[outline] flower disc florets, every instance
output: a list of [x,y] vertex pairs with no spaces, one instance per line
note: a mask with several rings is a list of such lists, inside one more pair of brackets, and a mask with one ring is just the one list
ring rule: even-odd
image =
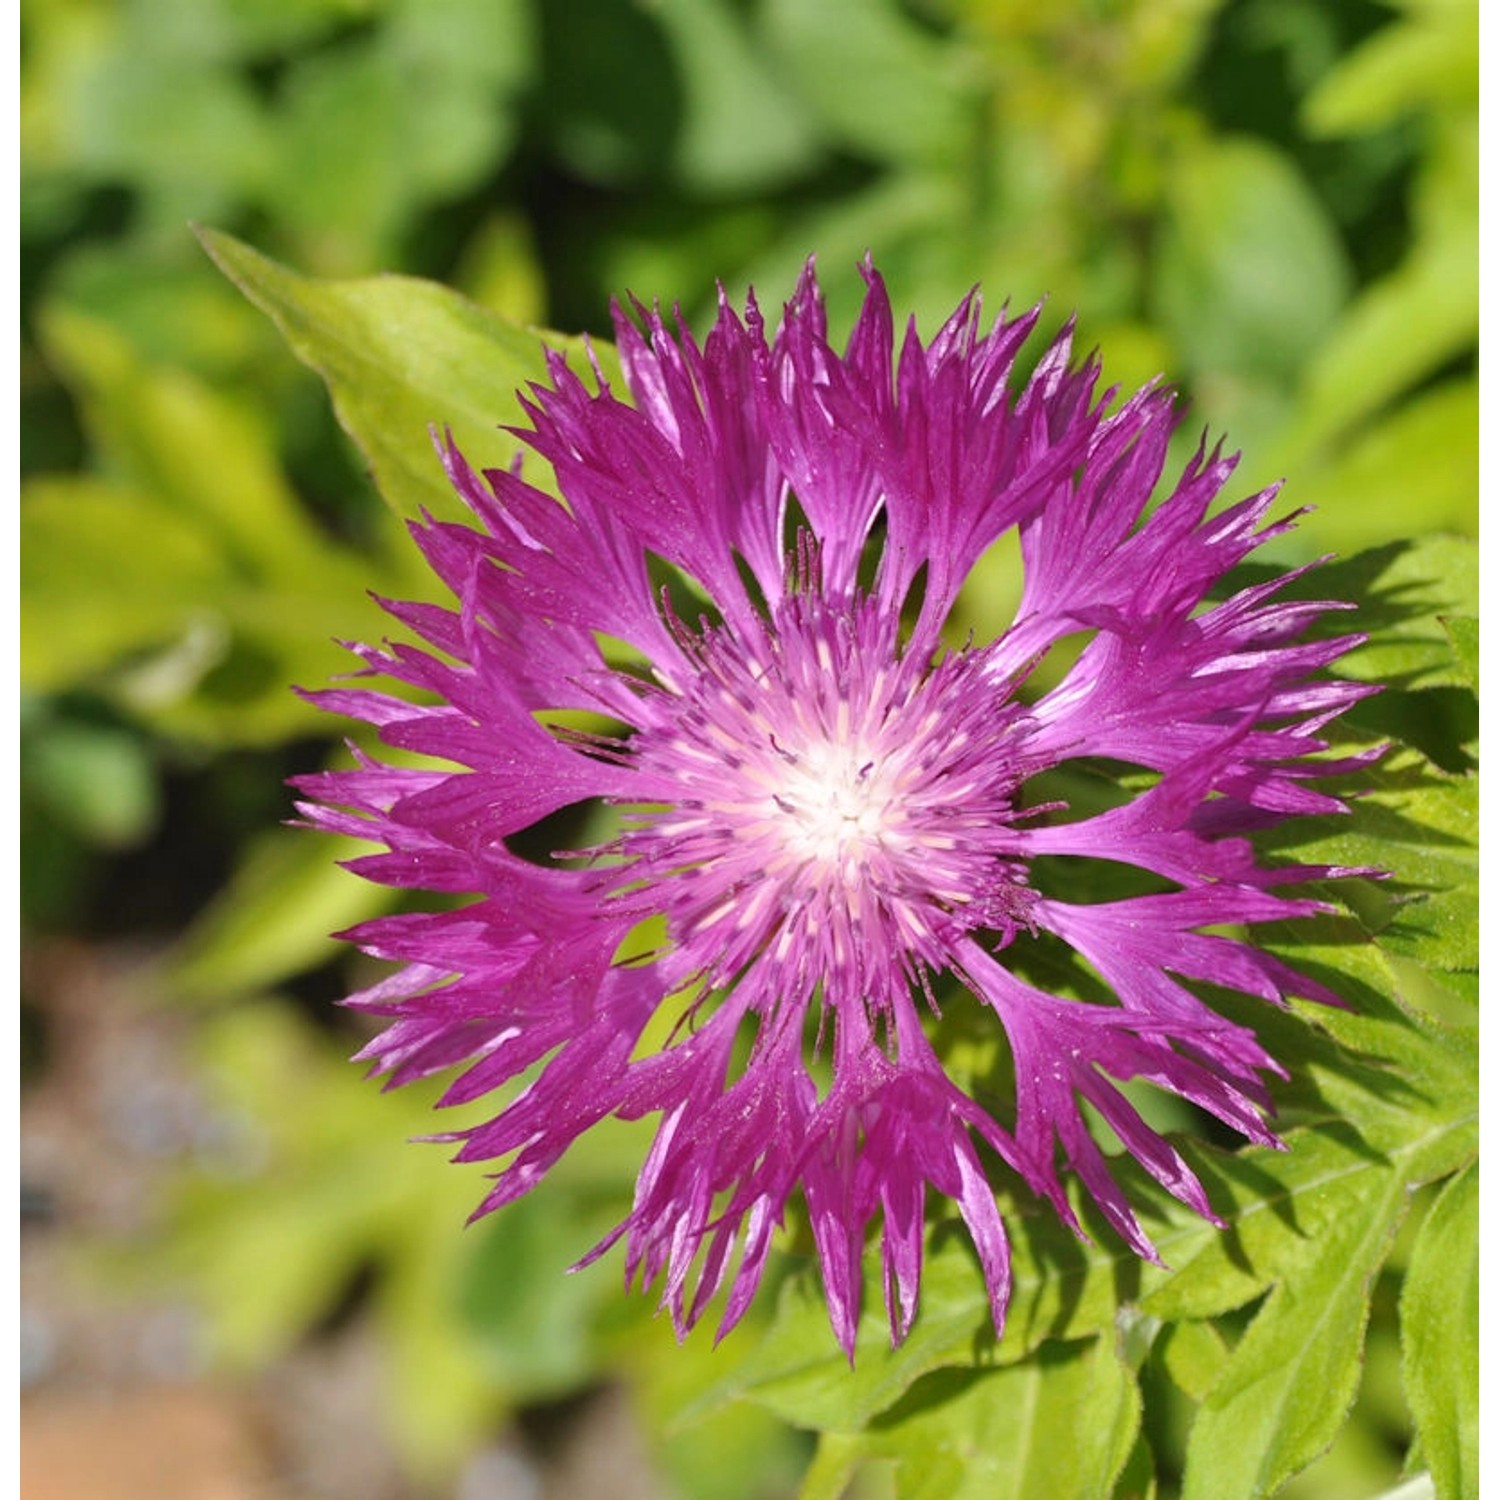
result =
[[[554,473],[563,504],[510,470],[474,474],[450,440],[441,457],[475,524],[423,520],[412,533],[459,605],[387,604],[426,644],[354,648],[367,668],[422,695],[343,687],[313,696],[443,767],[390,766],[360,752],[354,768],[300,779],[308,821],[385,846],[351,866],[387,884],[473,897],[457,909],[383,917],[347,935],[400,969],[350,1003],[391,1023],[363,1053],[396,1084],[458,1067],[443,1103],[474,1102],[529,1071],[529,1085],[459,1140],[459,1159],[503,1161],[481,1213],[525,1193],[589,1126],[609,1115],[660,1120],[618,1239],[685,1331],[727,1283],[721,1328],[733,1326],[755,1294],[776,1228],[801,1190],[837,1335],[852,1358],[867,1230],[877,1214],[892,1338],[903,1338],[916,1311],[928,1186],[955,1203],[974,1241],[999,1330],[1009,1290],[1008,1250],[994,1187],[1024,1183],[1078,1228],[1062,1183],[1071,1172],[1137,1253],[1156,1256],[1084,1118],[1087,1102],[1163,1187],[1210,1219],[1214,1209],[1182,1155],[1138,1116],[1116,1083],[1140,1078],[1189,1100],[1250,1140],[1272,1145],[1263,1075],[1281,1071],[1250,1030],[1219,1017],[1197,991],[1205,983],[1272,1000],[1337,998],[1230,931],[1323,909],[1274,887],[1343,870],[1261,866],[1246,835],[1290,815],[1343,809],[1310,783],[1352,763],[1327,760],[1320,728],[1367,689],[1317,675],[1359,637],[1303,638],[1332,603],[1278,600],[1291,574],[1226,594],[1222,576],[1290,520],[1264,526],[1274,489],[1209,513],[1235,462],[1201,449],[1152,509],[1175,419],[1171,393],[1151,387],[1112,408],[1091,362],[1072,368],[1066,328],[1023,383],[1014,368],[1037,311],[981,329],[972,297],[927,344],[910,327],[897,350],[884,284],[868,267],[869,294],[844,353],[834,351],[810,270],[770,339],[752,300],[743,322],[724,302],[703,346],[644,309],[615,321],[631,400],[551,359],[517,432]],[[954,646],[942,629],[974,564],[1006,532],[1017,532],[1026,581],[1014,625],[992,642]],[[968,1092],[944,1071],[940,1019],[950,1004],[984,1007],[998,1061]],[[611,834],[537,864],[511,843],[550,815],[582,802],[615,820]],[[1038,872],[1102,862],[1138,872],[1129,892]],[[663,563],[702,609],[693,624],[657,585]],[[1043,680],[1035,669],[1066,640],[1065,667]]]
[[890,1007],[893,984],[904,991],[921,966],[944,967],[956,937],[978,926],[1009,933],[1026,909],[1025,869],[1009,857],[1015,794],[1023,775],[1024,712],[1017,703],[997,704],[977,654],[950,655],[933,666],[902,652],[894,619],[868,597],[835,611],[814,591],[790,596],[749,641],[715,630],[689,646],[699,671],[679,696],[663,695],[664,728],[643,732],[632,744],[633,763],[677,792],[669,808],[639,814],[620,845],[633,884],[664,917],[679,961],[698,970],[710,986],[727,986],[752,966],[758,1006],[805,1005],[812,987],[821,986],[824,1004]]

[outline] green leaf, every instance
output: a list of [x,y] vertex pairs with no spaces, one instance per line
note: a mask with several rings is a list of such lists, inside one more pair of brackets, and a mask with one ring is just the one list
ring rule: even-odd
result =
[[[1213,1317],[1247,1304],[1276,1279],[1293,1276],[1346,1216],[1358,1217],[1361,1204],[1381,1200],[1452,1171],[1475,1150],[1473,1052],[1441,1031],[1420,1030],[1405,1020],[1357,1017],[1349,1029],[1370,1048],[1375,1063],[1352,1070],[1346,1054],[1329,1049],[1315,1062],[1303,1056],[1304,1086],[1313,1089],[1322,1123],[1287,1132],[1285,1155],[1249,1150],[1223,1159],[1192,1157],[1210,1185],[1210,1196],[1231,1227],[1227,1234],[1190,1220],[1157,1241],[1172,1274],[1143,1277],[1142,1309],[1164,1321]],[[1414,1081],[1400,1083],[1399,1061]]]
[[746,1395],[801,1426],[845,1430],[860,1428],[932,1370],[987,1359],[1021,1361],[1047,1338],[1073,1338],[1114,1327],[1117,1308],[1127,1303],[1162,1321],[1209,1318],[1243,1306],[1308,1257],[1309,1247],[1338,1216],[1457,1169],[1475,1150],[1474,1052],[1468,1034],[1419,1023],[1379,998],[1392,979],[1373,943],[1355,941],[1314,947],[1306,937],[1286,955],[1350,995],[1356,1014],[1318,1011],[1320,1023],[1369,1060],[1354,1066],[1348,1052],[1319,1039],[1302,1021],[1257,1008],[1245,1016],[1268,1028],[1272,1053],[1297,1061],[1309,1099],[1300,1113],[1312,1123],[1287,1131],[1285,1154],[1251,1149],[1227,1156],[1182,1144],[1231,1231],[1221,1232],[1161,1193],[1125,1158],[1117,1168],[1169,1270],[1145,1265],[1100,1226],[1094,1243],[1081,1246],[1049,1216],[1006,1213],[1013,1240],[1013,1297],[1004,1341],[994,1349],[985,1291],[971,1253],[956,1234],[939,1231],[927,1256],[918,1318],[905,1344],[891,1350],[882,1309],[868,1306],[861,1319],[856,1366],[850,1371],[832,1338],[821,1290],[810,1266],[789,1278],[768,1333],[730,1377],[706,1393],[698,1410]]
[[247,407],[224,398],[183,370],[146,366],[116,329],[55,303],[47,308],[42,331],[48,353],[81,401],[94,443],[110,467],[185,518],[195,520],[220,542],[231,565],[243,575],[281,581],[304,579],[327,568],[333,548],[318,532],[277,466],[271,433]]
[[1338,1210],[1304,1227],[1303,1255],[1283,1267],[1280,1279],[1205,1400],[1188,1441],[1183,1500],[1251,1500],[1269,1494],[1331,1444],[1352,1403],[1358,1383],[1370,1287],[1405,1211],[1407,1187],[1401,1177],[1387,1172],[1378,1192],[1337,1193]]
[[1476,969],[1478,965],[1478,779],[1474,774],[1452,775],[1441,771],[1416,752],[1400,747],[1380,765],[1351,778],[1356,801],[1352,816],[1323,818],[1292,825],[1265,842],[1280,855],[1294,851],[1299,859],[1381,869],[1391,873],[1390,882],[1360,890],[1357,897],[1361,922],[1391,952],[1440,970]]
[[1146,1434],[1143,1430],[1138,1435],[1131,1452],[1115,1484],[1112,1500],[1156,1500],[1158,1491],[1156,1458]]
[[[327,282],[298,275],[223,233],[205,229],[199,232],[206,249],[232,281],[275,322],[295,353],[327,381],[340,421],[366,457],[380,492],[399,514],[414,518],[424,507],[448,519],[467,515],[449,485],[428,438],[428,427],[449,428],[475,468],[508,466],[521,446],[498,427],[522,420],[515,393],[528,382],[545,378],[545,347],[579,350],[579,341],[520,327],[434,283],[398,276]],[[594,346],[609,369],[607,346]]]
[[720,0],[660,0],[653,11],[666,31],[680,64],[684,93],[684,118],[675,155],[677,173],[688,186],[718,196],[772,187],[813,167],[823,152],[807,107],[784,87],[734,9]]
[[850,1484],[862,1464],[864,1441],[863,1434],[826,1430],[819,1437],[813,1460],[804,1477],[796,1500],[843,1500],[851,1493]]
[[1316,506],[1313,515],[1300,523],[1299,534],[1315,538],[1317,545],[1347,554],[1411,532],[1418,523],[1424,531],[1451,531],[1478,534],[1478,389],[1476,381],[1449,381],[1417,397],[1349,443],[1336,460],[1323,469],[1312,466],[1297,475],[1296,494]]
[[282,828],[266,833],[252,843],[236,872],[185,934],[164,975],[169,991],[180,997],[218,1001],[273,986],[332,957],[341,947],[328,934],[375,916],[394,905],[400,893],[362,879],[343,869],[337,861],[369,852],[369,846],[353,839]]
[[[169,644],[191,629],[195,619],[208,619],[231,577],[225,560],[201,526],[135,489],[83,476],[33,481],[24,488],[20,511],[21,679],[28,688],[40,691],[61,690],[98,673],[128,654]],[[145,536],[152,538],[150,547],[139,546]]]
[[1477,970],[1479,963],[1478,847],[1479,807],[1478,775],[1472,774],[1450,778],[1429,770],[1426,785],[1407,796],[1385,801],[1403,826],[1392,837],[1406,836],[1408,828],[1418,831],[1425,844],[1421,855],[1402,860],[1401,880],[1413,888],[1397,908],[1394,922],[1380,933],[1383,947],[1438,970]]
[[1348,135],[1376,129],[1420,108],[1433,107],[1448,110],[1478,104],[1478,4],[1439,6],[1383,28],[1338,62],[1303,103],[1303,117],[1310,134],[1326,136]]
[[837,1495],[865,1462],[893,1460],[898,1500],[1059,1500],[1106,1500],[1134,1447],[1140,1419],[1140,1399],[1132,1374],[1115,1356],[1108,1338],[1073,1344],[1046,1343],[1028,1362],[991,1370],[943,1371],[927,1377],[857,1437],[838,1439],[821,1450],[801,1500]]
[[1296,473],[1320,446],[1331,443],[1446,363],[1474,346],[1478,327],[1478,284],[1472,238],[1455,236],[1421,247],[1392,272],[1362,290],[1335,327],[1312,348],[1294,408],[1298,417],[1266,462],[1271,468]]
[[893,0],[822,0],[814,6],[795,0],[770,0],[761,10],[761,23],[771,47],[800,86],[802,96],[830,136],[856,153],[894,162],[952,161],[968,148],[978,126],[979,77],[970,58],[957,44],[933,37],[905,16]]
[[1168,1325],[1162,1332],[1158,1347],[1161,1364],[1176,1386],[1195,1401],[1202,1401],[1218,1381],[1229,1358],[1229,1352],[1221,1336],[1210,1322],[1184,1319]]
[[1440,533],[1390,543],[1315,569],[1288,587],[1287,597],[1331,599],[1355,603],[1357,612],[1325,614],[1320,629],[1327,634],[1344,634],[1354,628],[1367,633],[1370,639],[1337,660],[1338,675],[1408,690],[1468,685],[1467,672],[1458,660],[1442,618],[1456,614],[1477,616],[1479,605],[1478,547],[1474,540]]
[[23,786],[41,799],[58,822],[98,848],[129,848],[146,838],[159,816],[159,797],[150,752],[139,736],[122,729],[54,719],[23,735],[20,760]]
[[[832,1338],[825,1299],[815,1271],[808,1266],[791,1277],[783,1289],[769,1330],[724,1381],[709,1390],[688,1412],[712,1410],[726,1400],[746,1394],[793,1423],[821,1429],[857,1429],[897,1401],[914,1382],[935,1369],[969,1362],[993,1345],[987,1293],[971,1252],[959,1243],[952,1224],[935,1237],[925,1259],[919,1315],[906,1341],[892,1349],[885,1312],[867,1299],[858,1328],[858,1354],[852,1371]],[[1134,1274],[1135,1260],[1113,1247],[1081,1247],[1054,1222],[1017,1216],[1012,1221],[1012,1303],[1001,1358],[1017,1359],[1049,1337],[1063,1338],[1111,1327],[1119,1299],[1115,1273]]]
[[1155,260],[1152,302],[1190,368],[1196,372],[1231,372],[1244,377],[1282,380],[1292,375],[1323,341],[1348,296],[1349,273],[1334,225],[1289,161],[1271,148],[1246,138],[1203,142],[1184,152],[1171,174],[1160,252]]
[[1440,617],[1440,621],[1448,635],[1461,673],[1468,686],[1477,694],[1479,690],[1479,653],[1480,645],[1478,619],[1470,615],[1452,615]]
[[1401,1299],[1404,1380],[1426,1458],[1430,1466],[1438,1500],[1474,1500],[1478,1495],[1478,1327],[1478,1168],[1476,1163],[1455,1177],[1432,1206],[1415,1243]]

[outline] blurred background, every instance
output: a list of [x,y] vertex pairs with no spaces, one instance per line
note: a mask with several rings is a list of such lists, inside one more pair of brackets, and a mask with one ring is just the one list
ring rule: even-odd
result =
[[[576,1496],[763,1500],[794,1495],[811,1441],[746,1404],[694,1423],[676,1419],[756,1335],[749,1325],[716,1354],[705,1329],[680,1351],[645,1299],[620,1296],[618,1260],[561,1275],[627,1204],[639,1137],[596,1131],[534,1197],[466,1231],[483,1178],[406,1139],[432,1130],[429,1093],[382,1096],[346,1060],[364,1035],[332,1002],[361,981],[360,963],[325,934],[389,908],[395,894],[339,872],[337,841],[288,830],[286,776],[322,765],[342,733],[287,691],[346,668],[335,639],[384,633],[367,593],[430,597],[432,587],[332,417],[323,389],[199,250],[190,221],[226,229],[306,272],[346,278],[393,270],[437,278],[516,321],[606,334],[612,293],[673,301],[702,329],[719,280],[776,308],[814,252],[837,330],[849,326],[866,248],[928,333],[976,281],[994,309],[1047,297],[1051,327],[1075,309],[1111,380],[1130,387],[1163,372],[1192,398],[1191,430],[1227,431],[1246,454],[1240,490],[1288,474],[1288,501],[1318,507],[1281,551],[1288,559],[1476,524],[1477,0],[342,0],[23,0],[22,11],[22,1385],[27,1500],[274,1497],[278,1500],[559,1500]],[[1287,1493],[1337,1500],[1393,1484],[1408,1437],[1387,1288],[1378,1294],[1361,1407],[1333,1452]],[[1003,628],[1013,563],[1000,557],[963,599],[964,627]],[[1170,1407],[1152,1444],[1172,1452]]]

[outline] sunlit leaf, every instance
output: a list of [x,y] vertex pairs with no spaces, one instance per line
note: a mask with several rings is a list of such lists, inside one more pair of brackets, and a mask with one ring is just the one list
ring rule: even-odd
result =
[[1153,303],[1190,369],[1274,378],[1290,376],[1325,339],[1348,295],[1349,273],[1337,234],[1321,204],[1285,157],[1249,138],[1204,142],[1183,154],[1172,173],[1162,245],[1153,276]]
[[[428,428],[450,429],[475,467],[505,467],[521,448],[516,440],[498,429],[521,418],[514,394],[529,381],[545,377],[545,347],[572,348],[578,361],[578,341],[522,328],[434,283],[394,276],[348,281],[319,281],[288,270],[228,236],[205,229],[203,243],[227,275],[275,321],[295,353],[327,380],[341,421],[363,453],[383,497],[403,515],[415,516],[424,508],[449,517],[465,514],[427,440]],[[595,346],[601,359],[611,358],[608,346]]]
[[1416,9],[1411,16],[1381,29],[1345,57],[1330,71],[1304,103],[1304,120],[1314,135],[1341,135],[1374,129],[1421,107],[1435,105],[1448,109],[1478,102],[1478,4],[1464,3]]
[[1467,1500],[1478,1495],[1478,1341],[1479,1325],[1478,1164],[1453,1179],[1429,1212],[1414,1247],[1401,1302],[1404,1378],[1439,1500]]
[[1359,435],[1331,465],[1297,475],[1296,494],[1316,506],[1316,513],[1301,528],[1321,545],[1345,553],[1411,532],[1418,519],[1414,497],[1420,497],[1420,524],[1423,530],[1477,533],[1479,517],[1478,433],[1479,425],[1477,382],[1449,381],[1407,402],[1393,415]]
[[1168,1325],[1162,1334],[1159,1346],[1162,1365],[1175,1384],[1194,1400],[1201,1401],[1216,1384],[1229,1357],[1224,1341],[1210,1322],[1184,1319]]
[[277,984],[334,956],[341,947],[328,935],[374,916],[394,903],[398,894],[347,872],[337,861],[368,852],[366,846],[352,839],[313,835],[305,830],[281,828],[268,831],[250,847],[239,868],[187,932],[169,966],[166,979],[171,990],[185,997],[218,1002]]
[[[128,654],[168,644],[190,628],[195,617],[211,615],[217,598],[231,580],[227,562],[200,525],[132,488],[81,476],[35,481],[26,486],[20,512],[21,675],[23,683],[36,690],[56,690],[91,677]],[[150,549],[137,545],[145,535],[153,539]]]
[[117,330],[63,306],[52,306],[43,327],[47,346],[82,402],[99,450],[112,467],[185,518],[194,519],[220,540],[229,564],[271,580],[301,578],[326,566],[331,548],[316,530],[277,466],[269,434],[251,410],[222,397],[183,370],[146,366]]
[[1379,1191],[1336,1194],[1340,1209],[1305,1227],[1304,1253],[1289,1265],[1205,1399],[1189,1439],[1183,1500],[1254,1500],[1270,1493],[1327,1447],[1342,1424],[1357,1388],[1371,1284],[1405,1210],[1407,1186],[1400,1176],[1388,1173]]
[[893,1460],[897,1500],[985,1500],[1002,1495],[1015,1500],[1056,1500],[1057,1496],[1106,1497],[1132,1451],[1140,1418],[1140,1400],[1131,1372],[1116,1358],[1108,1338],[1077,1344],[1046,1343],[1032,1360],[1017,1365],[935,1373],[916,1384],[901,1402],[878,1418],[857,1437],[826,1441],[801,1500],[834,1500],[863,1463],[875,1458]]
[[1477,693],[1479,686],[1479,628],[1477,619],[1473,615],[1456,614],[1442,617],[1442,623],[1452,643],[1456,659],[1469,687]]

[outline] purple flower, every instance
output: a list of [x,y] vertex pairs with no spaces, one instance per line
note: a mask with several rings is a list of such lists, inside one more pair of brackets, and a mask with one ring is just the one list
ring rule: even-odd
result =
[[[1361,636],[1304,641],[1303,628],[1337,603],[1277,601],[1292,574],[1210,601],[1224,573],[1292,520],[1264,524],[1274,489],[1208,514],[1236,461],[1201,449],[1149,515],[1175,421],[1173,394],[1151,386],[1110,411],[1093,360],[1071,366],[1068,328],[1023,383],[1014,370],[1037,309],[982,331],[972,296],[927,345],[909,327],[897,351],[884,283],[867,267],[868,293],[844,354],[834,352],[810,269],[769,341],[753,299],[742,322],[725,301],[703,346],[641,307],[615,321],[631,402],[551,356],[548,384],[531,386],[519,435],[554,470],[562,505],[512,471],[475,474],[449,440],[441,458],[475,525],[423,520],[412,534],[459,605],[385,604],[425,645],[354,646],[366,672],[416,689],[415,698],[354,686],[311,695],[326,708],[376,725],[383,743],[457,768],[414,769],[358,755],[357,768],[301,778],[310,822],[385,846],[351,867],[392,886],[472,896],[458,909],[387,916],[345,935],[401,970],[348,1002],[390,1024],[361,1054],[395,1085],[458,1067],[443,1103],[468,1103],[527,1075],[487,1123],[457,1134],[459,1160],[505,1160],[480,1214],[526,1193],[587,1128],[608,1115],[660,1117],[628,1217],[593,1255],[624,1236],[628,1279],[656,1282],[681,1334],[727,1284],[721,1333],[744,1314],[764,1271],[773,1234],[801,1186],[838,1340],[852,1359],[866,1230],[879,1214],[892,1339],[904,1338],[917,1307],[927,1189],[953,1199],[975,1243],[1000,1331],[1010,1263],[993,1184],[1020,1178],[1077,1230],[1060,1160],[1139,1255],[1157,1258],[1083,1118],[1088,1100],[1147,1171],[1199,1214],[1216,1216],[1183,1156],[1138,1116],[1116,1082],[1140,1078],[1189,1100],[1253,1142],[1272,1145],[1263,1075],[1282,1071],[1250,1032],[1207,1007],[1195,981],[1271,1000],[1338,998],[1227,930],[1326,909],[1275,887],[1343,870],[1260,866],[1245,834],[1291,815],[1343,810],[1311,783],[1333,770],[1320,729],[1368,689],[1317,675]],[[965,1006],[1009,1046],[1016,1098],[1008,1125],[949,1079],[931,1038],[940,1006]],[[1016,529],[1026,578],[1016,621],[997,641],[946,645],[940,631],[980,554]],[[506,842],[561,808],[590,799],[614,820],[605,842],[531,863]],[[1039,857],[1056,870],[1102,860],[1148,873],[1149,888],[1116,899],[1070,900],[1067,880],[1039,878]],[[1091,1000],[1055,994],[1022,977],[1037,950],[1063,944],[1093,969]],[[1034,778],[1083,760],[1111,772],[1102,811],[1037,793]],[[1086,642],[1049,688],[1034,683],[1053,646]],[[559,728],[557,710],[592,710],[608,731]],[[674,573],[692,605],[674,607],[660,581]]]

